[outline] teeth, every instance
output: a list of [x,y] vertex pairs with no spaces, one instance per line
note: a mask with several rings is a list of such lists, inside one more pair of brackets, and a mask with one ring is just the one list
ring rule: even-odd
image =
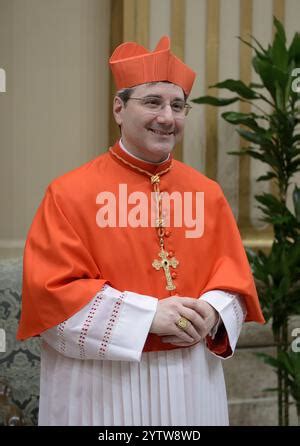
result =
[[164,135],[170,135],[174,133],[172,132],[163,132],[158,130],[150,129],[152,132],[157,134]]

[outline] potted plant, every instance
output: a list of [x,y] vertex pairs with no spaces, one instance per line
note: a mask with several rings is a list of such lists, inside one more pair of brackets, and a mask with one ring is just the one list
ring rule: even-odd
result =
[[[237,127],[237,131],[246,143],[242,149],[228,153],[240,156],[248,156],[259,160],[267,166],[266,174],[257,178],[257,181],[272,181],[275,186],[273,193],[263,193],[255,197],[262,212],[262,220],[272,225],[274,236],[272,247],[269,252],[257,251],[248,251],[248,255],[258,289],[265,318],[272,321],[272,329],[276,350],[276,357],[263,355],[264,360],[276,368],[278,379],[278,425],[289,425],[289,393],[295,399],[298,411],[300,407],[300,362],[296,353],[289,348],[288,324],[291,316],[300,313],[300,189],[295,183],[294,175],[300,170],[300,81],[295,75],[300,74],[300,34],[296,33],[289,47],[286,43],[286,34],[282,25],[274,16],[274,24],[276,31],[272,44],[265,48],[252,36],[250,42],[239,39],[245,44],[250,46],[254,52],[252,64],[260,79],[259,83],[246,84],[240,80],[229,79],[211,86],[231,91],[234,95],[230,98],[224,99],[212,96],[205,96],[193,99],[193,103],[223,106],[239,101],[249,103],[254,111],[247,113],[228,111],[221,115],[227,122]],[[288,192],[293,185],[293,210],[287,206]],[[267,105],[268,111],[264,110],[262,103]],[[260,106],[255,102],[260,101]]]

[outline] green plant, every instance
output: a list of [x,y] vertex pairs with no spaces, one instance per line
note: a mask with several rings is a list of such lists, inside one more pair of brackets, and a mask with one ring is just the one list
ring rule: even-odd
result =
[[293,397],[296,403],[297,415],[298,419],[298,423],[300,426],[300,357],[299,352],[295,352],[289,349],[288,351],[280,351],[276,358],[270,356],[262,353],[258,354],[266,363],[270,365],[278,371],[286,374],[287,383],[290,393]]
[[[245,44],[250,46],[254,52],[252,64],[260,79],[260,83],[246,84],[240,80],[229,79],[212,86],[221,89],[227,89],[236,95],[226,99],[210,96],[205,96],[192,100],[196,103],[217,106],[225,106],[238,101],[250,104],[253,111],[246,113],[227,111],[221,115],[229,123],[238,127],[237,131],[247,144],[242,149],[228,153],[240,156],[249,156],[262,162],[267,166],[266,174],[257,178],[257,181],[273,181],[276,193],[263,193],[255,197],[262,212],[262,220],[272,225],[274,232],[274,239],[270,252],[247,252],[258,287],[263,310],[266,320],[272,319],[272,330],[277,351],[276,358],[265,355],[264,358],[269,364],[276,365],[278,380],[278,425],[289,424],[288,412],[289,406],[289,390],[296,402],[298,409],[300,404],[300,391],[292,391],[289,370],[282,364],[288,364],[295,356],[289,356],[288,322],[291,315],[300,314],[300,188],[294,184],[293,197],[293,210],[289,209],[287,204],[288,192],[292,186],[296,172],[300,171],[300,133],[299,129],[300,117],[300,90],[295,81],[296,68],[300,66],[300,34],[296,33],[289,47],[287,47],[285,31],[281,23],[274,16],[274,24],[276,31],[272,44],[265,48],[252,36],[250,42],[239,39]],[[296,376],[300,374],[300,361],[295,360]],[[264,110],[264,103],[269,110]]]

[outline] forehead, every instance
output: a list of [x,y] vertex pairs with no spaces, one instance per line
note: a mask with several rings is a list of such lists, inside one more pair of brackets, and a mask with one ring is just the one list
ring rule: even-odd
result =
[[182,88],[177,85],[172,83],[162,82],[156,82],[158,83],[150,84],[152,83],[138,85],[134,89],[134,94],[138,94],[142,96],[151,94],[155,95],[159,95],[163,97],[166,96],[170,96],[184,99],[184,94]]

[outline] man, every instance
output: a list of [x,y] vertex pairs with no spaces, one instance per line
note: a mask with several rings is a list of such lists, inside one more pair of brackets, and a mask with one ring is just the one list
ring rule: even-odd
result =
[[118,91],[114,100],[113,111],[115,119],[121,130],[121,138],[107,153],[50,183],[30,230],[25,248],[22,315],[18,335],[19,340],[38,335],[42,336],[41,386],[39,425],[227,425],[228,418],[225,386],[220,358],[232,356],[244,319],[264,322],[252,277],[234,219],[219,186],[193,169],[172,159],[171,153],[176,142],[182,138],[186,114],[189,108],[186,102],[196,74],[171,53],[169,38],[163,36],[153,53],[134,43],[121,44],[114,52],[110,61]]

